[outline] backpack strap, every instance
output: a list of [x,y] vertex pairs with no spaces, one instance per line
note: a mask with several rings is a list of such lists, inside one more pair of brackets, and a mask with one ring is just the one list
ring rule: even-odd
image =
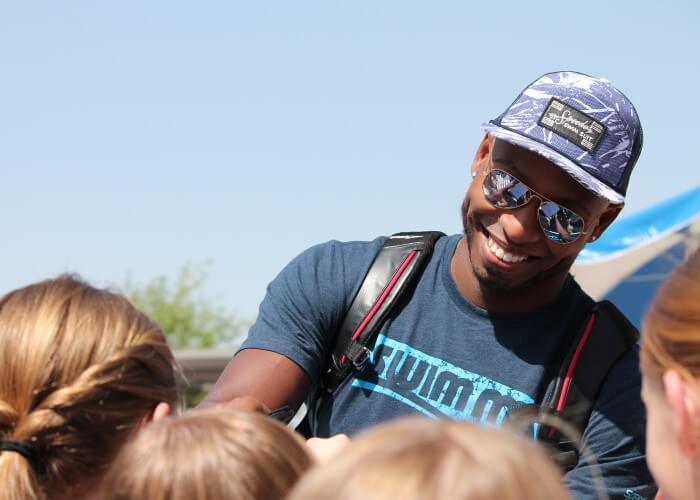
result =
[[558,375],[550,384],[550,394],[545,396],[542,407],[554,412],[581,431],[585,428],[602,383],[615,362],[633,345],[639,340],[639,334],[635,326],[609,301],[601,301],[596,304],[587,319],[583,329],[572,343]]
[[432,253],[435,243],[445,233],[437,232],[404,232],[394,234],[386,240],[369,269],[360,288],[352,302],[337,335],[328,370],[322,378],[319,396],[333,392],[351,372],[362,370],[370,356],[372,343],[392,308],[412,285]]
[[[581,436],[584,432],[601,386],[612,367],[623,354],[639,340],[639,334],[635,326],[608,300],[596,303],[572,342],[556,377],[550,382],[541,405],[535,408],[531,404],[515,409],[508,415],[511,420],[522,418],[536,419],[539,411],[556,416],[575,428]],[[538,426],[534,437],[554,444],[558,451],[553,458],[566,469],[571,469],[578,462],[578,451],[572,442],[550,425]]]

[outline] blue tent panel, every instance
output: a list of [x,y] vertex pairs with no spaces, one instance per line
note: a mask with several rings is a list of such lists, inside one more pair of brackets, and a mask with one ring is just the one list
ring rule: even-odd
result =
[[696,186],[686,192],[654,205],[646,209],[614,222],[603,234],[599,240],[586,246],[578,256],[577,262],[584,263],[593,263],[621,255],[625,252],[650,243],[668,234],[682,230],[688,227],[692,221],[700,215],[700,186]]
[[641,324],[647,309],[656,295],[657,289],[663,281],[685,258],[686,247],[685,242],[679,242],[647,263],[607,293],[604,298],[614,303],[638,329],[641,329]]

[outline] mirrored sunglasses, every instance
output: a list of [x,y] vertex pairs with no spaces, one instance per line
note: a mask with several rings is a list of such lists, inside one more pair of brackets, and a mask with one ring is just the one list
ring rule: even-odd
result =
[[533,198],[537,198],[540,202],[537,213],[540,226],[548,239],[559,244],[566,244],[575,242],[581,235],[585,235],[584,228],[584,219],[573,211],[550,200],[535,192],[521,181],[507,172],[497,169],[492,169],[486,172],[483,182],[483,192],[486,199],[495,207],[501,209],[515,209],[526,205]]

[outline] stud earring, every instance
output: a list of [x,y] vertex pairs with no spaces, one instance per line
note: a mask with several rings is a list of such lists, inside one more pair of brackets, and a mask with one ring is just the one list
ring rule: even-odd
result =
[[471,175],[472,178],[475,178],[476,176],[476,172],[472,172]]

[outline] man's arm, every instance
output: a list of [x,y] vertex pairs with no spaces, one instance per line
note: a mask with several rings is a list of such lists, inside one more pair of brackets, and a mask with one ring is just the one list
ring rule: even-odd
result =
[[228,364],[209,393],[198,407],[202,408],[219,405],[232,405],[247,409],[264,411],[279,408],[286,405],[295,410],[299,407],[306,397],[312,382],[301,367],[283,355],[260,349],[246,349],[237,353]]
[[318,382],[318,378],[324,369],[335,338],[335,333],[372,260],[383,243],[383,237],[372,242],[350,243],[330,242],[312,247],[293,259],[270,284],[260,307],[259,314],[240,350],[229,363],[215,385],[200,406],[224,405],[263,411],[276,409],[286,405],[296,410]]

